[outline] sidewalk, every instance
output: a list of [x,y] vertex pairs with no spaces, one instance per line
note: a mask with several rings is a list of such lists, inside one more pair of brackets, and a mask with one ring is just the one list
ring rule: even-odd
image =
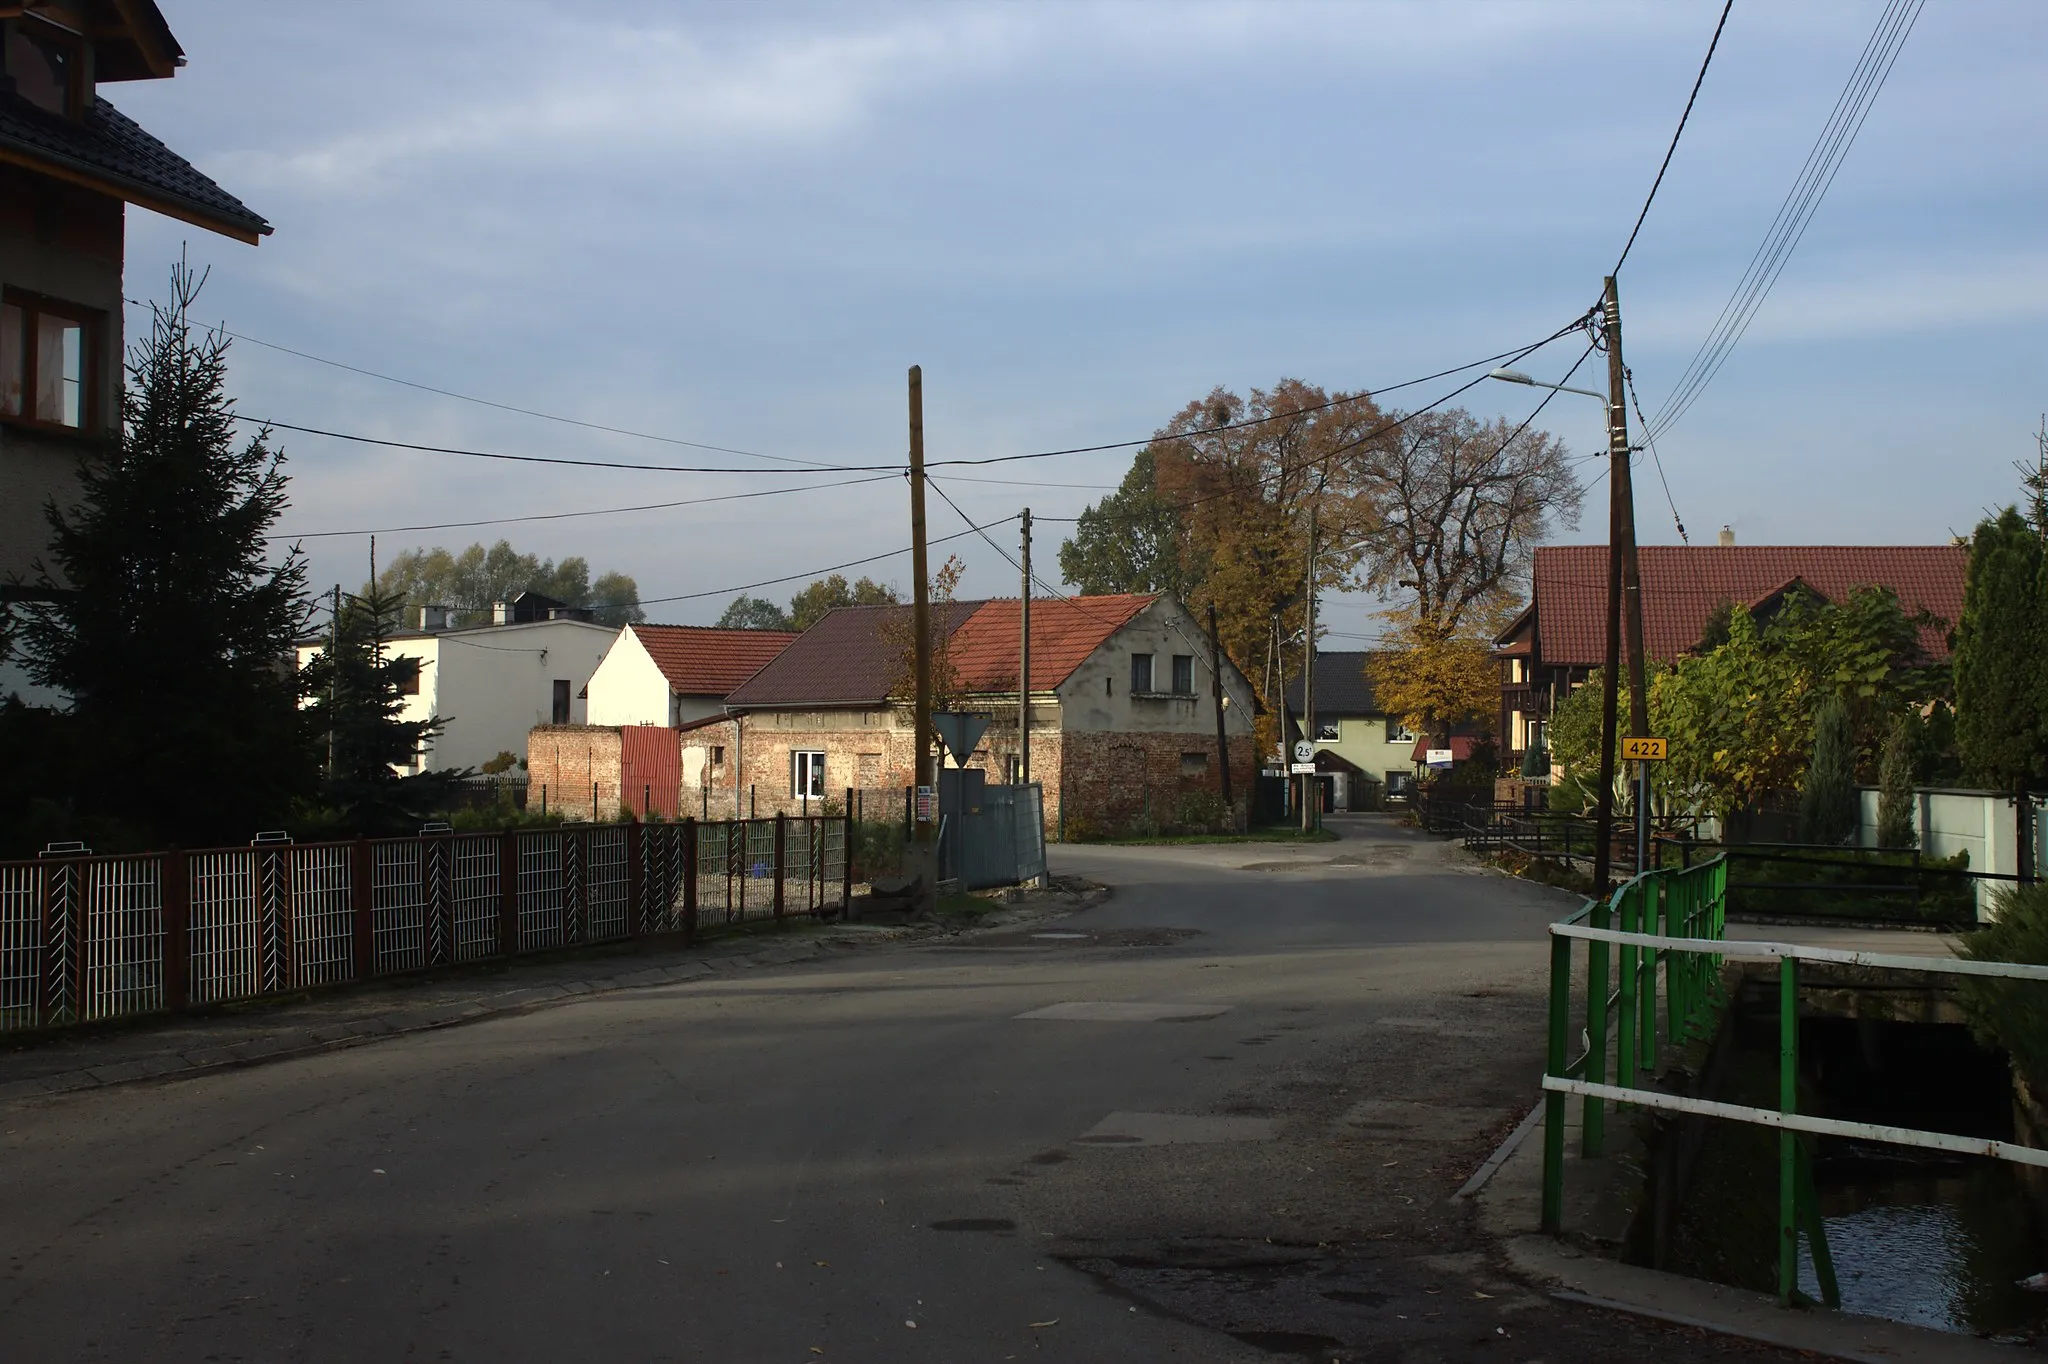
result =
[[872,945],[936,939],[1042,921],[1098,902],[1108,892],[1036,891],[1023,903],[995,909],[971,923],[822,923],[802,918],[723,931],[690,947],[638,947],[628,942],[558,955],[391,977],[280,999],[259,1000],[181,1015],[166,1014],[44,1033],[0,1037],[0,1105],[100,1086],[172,1077],[300,1055],[521,1012],[600,993],[675,984],[731,973],[822,960]]

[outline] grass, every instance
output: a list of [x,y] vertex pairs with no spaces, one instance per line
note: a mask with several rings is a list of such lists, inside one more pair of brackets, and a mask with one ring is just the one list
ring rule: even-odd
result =
[[1320,843],[1337,841],[1339,836],[1326,828],[1305,832],[1295,828],[1278,826],[1253,829],[1244,833],[1202,833],[1171,835],[1137,836],[1089,840],[1092,844],[1116,846],[1142,846],[1271,843]]

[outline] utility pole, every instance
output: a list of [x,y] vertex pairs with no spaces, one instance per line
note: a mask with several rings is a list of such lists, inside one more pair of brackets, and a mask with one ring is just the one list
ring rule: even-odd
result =
[[937,780],[932,761],[931,621],[926,538],[924,451],[921,366],[911,365],[908,374],[909,457],[914,591],[913,624],[914,674],[914,739],[913,866],[918,879],[917,894],[920,912],[935,911],[937,894],[937,869],[933,819],[937,801]]
[[[1649,734],[1640,580],[1637,560],[1626,406],[1626,369],[1622,355],[1621,322],[1616,278],[1605,278],[1602,308],[1603,332],[1609,371],[1610,521],[1605,658],[1602,703],[1602,747],[1595,838],[1595,894],[1605,896],[1612,886],[1611,852],[1622,635],[1625,617],[1631,697],[1630,736],[1645,737]],[[1648,865],[1648,764],[1637,764],[1637,871]]]
[[[1313,693],[1315,640],[1315,568],[1318,502],[1310,502],[1307,566],[1305,580],[1306,596],[1303,683],[1303,736],[1313,749],[1316,736]],[[1318,825],[1320,812],[1315,773],[1302,773],[1301,827],[1304,833],[1313,831]]]
[[1211,653],[1212,697],[1216,718],[1217,751],[1220,776],[1220,795],[1234,823],[1235,818],[1224,706],[1222,663],[1216,609],[1212,601],[1207,608],[1208,633]]
[[332,589],[330,631],[330,646],[328,658],[329,685],[326,716],[328,725],[326,774],[330,782],[334,780],[336,764],[336,718],[335,709],[339,668],[339,620],[341,589],[337,583]]
[[1033,585],[1031,565],[1031,510],[1026,506],[1021,512],[1021,555],[1022,577],[1020,604],[1020,647],[1018,737],[1018,784],[1024,785],[1030,782],[1030,638]]

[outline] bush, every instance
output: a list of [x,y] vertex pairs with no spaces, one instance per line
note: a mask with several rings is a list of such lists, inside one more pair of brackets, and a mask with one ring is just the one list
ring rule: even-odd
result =
[[[2037,1094],[2048,1092],[2048,983],[1960,977],[1956,986],[1960,1001],[1980,1042],[2007,1050],[2015,1067]],[[2048,884],[2036,884],[2000,892],[1996,898],[1996,921],[1972,933],[1957,950],[1964,959],[2048,965]]]
[[868,882],[900,872],[903,866],[906,835],[900,820],[855,822],[852,826],[852,880]]
[[[1916,857],[1910,852],[1874,853],[1866,850],[1810,848],[1787,854],[1737,847],[1730,850],[1730,910],[1754,914],[1959,924],[1975,920],[1975,886],[1971,878],[1953,874],[1968,869],[1967,851],[1945,858]],[[1911,890],[1879,890],[1866,887],[1918,885],[1918,896]],[[1739,882],[1768,882],[1771,888],[1738,886]]]
[[1204,790],[1184,792],[1179,799],[1174,832],[1187,833],[1220,833],[1234,831],[1234,822],[1230,808],[1226,806],[1218,793]]

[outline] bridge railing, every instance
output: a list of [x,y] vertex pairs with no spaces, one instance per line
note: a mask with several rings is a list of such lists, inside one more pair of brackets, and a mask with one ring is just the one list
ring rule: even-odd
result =
[[[1606,1106],[1613,1104],[1724,1119],[1775,1129],[1780,1133],[1778,1172],[1778,1296],[1789,1305],[1796,1294],[1799,1232],[1807,1231],[1821,1288],[1830,1305],[1838,1304],[1835,1278],[1797,1135],[1823,1135],[1998,1159],[2048,1169],[2048,1151],[2008,1142],[1801,1114],[1797,1108],[1799,962],[2048,983],[2048,966],[1850,951],[1779,942],[1730,940],[1725,938],[1726,858],[1696,866],[1652,870],[1551,926],[1551,984],[1544,1097],[1542,1227],[1552,1235],[1562,1231],[1568,1099],[1580,1098],[1582,1154],[1594,1159],[1604,1154]],[[1768,1109],[1697,1098],[1653,1086],[1688,1041],[1709,1039],[1727,1002],[1718,980],[1725,961],[1775,961],[1779,971],[1779,1107]],[[1575,949],[1582,942],[1587,950],[1584,995],[1574,997]],[[1569,1055],[1573,1018],[1583,1018],[1584,1050]]]
[[837,815],[715,822],[592,825],[299,844],[277,839],[239,848],[97,857],[82,849],[53,851],[31,861],[0,862],[0,1034],[250,999],[424,969],[652,935],[692,936],[702,928],[845,908],[849,897],[847,819]]

